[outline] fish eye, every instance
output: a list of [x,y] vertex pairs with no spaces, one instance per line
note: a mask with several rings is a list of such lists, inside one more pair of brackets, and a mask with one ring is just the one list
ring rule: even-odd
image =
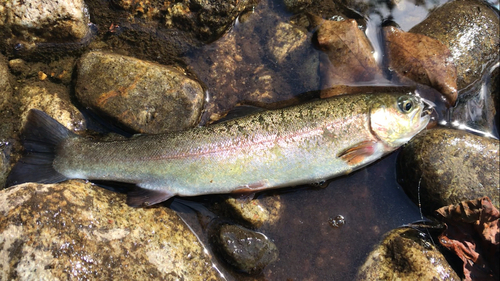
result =
[[410,97],[406,96],[399,98],[398,105],[399,107],[402,112],[407,113],[411,112],[413,108],[413,101]]

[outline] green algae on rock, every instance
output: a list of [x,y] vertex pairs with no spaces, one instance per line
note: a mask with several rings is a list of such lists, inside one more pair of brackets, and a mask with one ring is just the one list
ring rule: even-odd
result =
[[487,195],[492,201],[494,206],[499,207],[500,201],[499,186],[500,182],[499,157],[499,148],[500,144],[498,140],[475,135],[462,131],[444,128],[438,128],[424,131],[411,140],[399,155],[398,164],[398,177],[404,190],[416,204],[421,204],[423,213],[432,214],[437,209],[443,206],[457,204],[462,201],[470,200]]
[[424,234],[417,230],[410,228],[401,228],[390,231],[386,234],[382,242],[371,252],[363,265],[359,270],[356,279],[357,281],[386,280],[444,280],[448,281],[455,280],[461,280],[448,263],[445,258],[431,242],[423,238]]
[[200,84],[175,68],[120,55],[100,52],[91,52],[84,55],[80,60],[78,68],[78,75],[76,87],[76,96],[82,104],[107,117],[113,119],[128,128],[138,132],[151,134],[188,129],[198,124],[199,118],[204,101],[204,92]]
[[0,191],[0,255],[1,259],[0,280],[26,280],[30,279],[65,280],[71,278],[83,280],[222,280],[212,263],[211,258],[197,239],[172,210],[163,207],[142,209],[130,208],[123,203],[124,196],[80,181],[73,181],[55,185],[25,184]]

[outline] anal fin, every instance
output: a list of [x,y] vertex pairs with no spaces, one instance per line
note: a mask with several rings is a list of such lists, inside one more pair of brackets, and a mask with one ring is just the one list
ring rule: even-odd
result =
[[145,207],[160,203],[169,199],[175,195],[175,194],[165,190],[160,190],[148,189],[137,186],[135,186],[132,191],[127,193],[127,198],[126,202],[128,206],[135,207]]
[[338,154],[338,157],[345,161],[348,165],[354,165],[358,164],[363,161],[367,157],[373,155],[375,151],[376,142],[372,141],[362,141]]

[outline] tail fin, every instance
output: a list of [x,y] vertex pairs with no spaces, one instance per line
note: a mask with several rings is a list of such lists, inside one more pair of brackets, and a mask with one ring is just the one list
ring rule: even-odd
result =
[[25,149],[25,154],[13,168],[10,173],[7,179],[7,186],[10,186],[27,182],[50,183],[54,183],[63,181],[68,179],[53,168],[53,164],[56,154],[58,145],[67,138],[77,136],[61,124],[42,111],[33,109],[28,112],[27,121],[21,134],[21,141]]

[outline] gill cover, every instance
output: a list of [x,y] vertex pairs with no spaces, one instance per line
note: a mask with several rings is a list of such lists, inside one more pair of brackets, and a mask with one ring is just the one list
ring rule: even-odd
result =
[[410,140],[414,136],[427,126],[430,119],[429,111],[427,107],[427,103],[424,103],[423,99],[417,96],[409,94],[405,94],[398,96],[390,96],[386,98],[382,98],[373,104],[370,110],[370,126],[373,134],[387,146],[392,148],[401,146]]

